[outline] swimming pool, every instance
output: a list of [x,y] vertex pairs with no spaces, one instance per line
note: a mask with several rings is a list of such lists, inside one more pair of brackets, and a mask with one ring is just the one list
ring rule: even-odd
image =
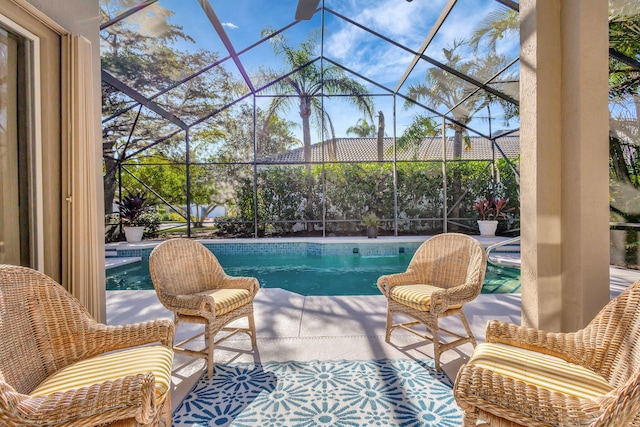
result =
[[[380,295],[376,283],[378,276],[405,271],[412,257],[413,253],[398,253],[392,256],[363,256],[358,252],[348,255],[334,255],[324,256],[300,254],[254,254],[249,257],[232,254],[215,254],[226,273],[233,276],[243,276],[256,277],[259,281],[262,288],[282,288],[303,295]],[[149,274],[147,258],[140,262],[107,270],[107,290],[129,290],[154,289]],[[520,286],[519,271],[511,268],[499,268],[489,265],[487,271],[482,293],[510,293],[519,292]]]

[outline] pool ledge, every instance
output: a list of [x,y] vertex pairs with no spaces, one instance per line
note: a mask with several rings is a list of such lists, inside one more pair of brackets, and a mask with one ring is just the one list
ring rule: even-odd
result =
[[141,261],[142,257],[105,257],[105,269],[107,270],[113,268],[122,266],[134,263]]
[[[300,237],[264,238],[244,238],[222,239],[195,239],[198,241],[204,243],[229,244],[248,243],[302,243],[333,244],[340,243],[344,244],[357,243],[369,243],[371,244],[380,243],[422,242],[434,236],[380,236],[375,239],[370,239],[365,236],[339,237]],[[117,242],[115,243],[109,243],[105,245],[107,250],[140,249],[144,249],[153,248],[164,240],[146,240],[138,243]],[[509,237],[497,236],[490,237],[484,236],[470,235],[479,241],[485,248],[489,246],[509,239]]]

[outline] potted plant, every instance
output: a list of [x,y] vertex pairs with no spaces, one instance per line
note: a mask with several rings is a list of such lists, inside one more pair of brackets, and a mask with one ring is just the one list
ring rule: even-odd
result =
[[363,226],[367,227],[367,238],[377,238],[380,221],[375,213],[369,213],[363,217],[362,222]]
[[507,213],[513,210],[513,208],[506,208],[510,199],[498,198],[492,195],[488,195],[487,197],[474,203],[473,207],[478,213],[480,217],[478,224],[481,236],[495,236],[498,223],[498,219],[507,219]]
[[141,220],[142,215],[146,210],[146,197],[141,193],[129,194],[122,199],[118,204],[120,213],[120,221],[123,225],[127,242],[140,242],[142,239],[145,227]]

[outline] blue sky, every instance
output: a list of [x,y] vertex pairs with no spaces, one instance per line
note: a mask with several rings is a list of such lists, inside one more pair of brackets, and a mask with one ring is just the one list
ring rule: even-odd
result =
[[[324,56],[390,89],[395,89],[413,58],[412,54],[349,23],[326,12],[325,21]],[[419,49],[448,0],[416,0],[409,2],[402,0],[323,0],[326,7],[413,50]],[[211,5],[222,23],[236,51],[240,52],[261,38],[260,31],[269,26],[278,29],[294,22],[297,0],[210,0]],[[493,0],[459,0],[430,44],[427,54],[437,60],[444,62],[442,49],[451,45],[456,40],[463,40],[472,34],[478,22],[490,12],[505,8]],[[181,44],[184,48],[220,51],[222,58],[228,54],[209,22],[197,0],[159,0],[157,5],[174,12],[168,22],[183,26],[183,31],[194,39],[195,43],[189,45]],[[265,44],[240,56],[248,75],[256,75],[259,66],[282,68],[269,45]],[[339,136],[343,136],[347,127],[354,125],[360,116],[344,102],[331,100],[332,115]],[[302,41],[310,31],[321,26],[323,17],[317,12],[312,20],[298,23],[284,33],[292,46]],[[398,119],[398,135],[408,125],[416,111],[405,111],[403,100],[398,100],[395,113]],[[518,56],[518,36],[499,41],[498,50],[513,58]],[[423,81],[427,63],[421,63],[409,77],[405,86]],[[383,110],[389,124],[394,113],[392,103],[387,98],[381,99],[376,107]],[[476,120],[472,125],[487,133],[487,120]],[[150,31],[162,31],[162,27],[155,25],[151,18],[145,27]],[[230,61],[227,67],[240,79],[240,74]],[[297,112],[293,111],[287,119],[299,122]],[[379,89],[371,86],[372,93],[385,93]],[[388,126],[387,135],[393,135],[393,129]],[[504,127],[501,121],[499,126],[493,125],[493,129]],[[518,123],[513,121],[509,127],[517,127]]]

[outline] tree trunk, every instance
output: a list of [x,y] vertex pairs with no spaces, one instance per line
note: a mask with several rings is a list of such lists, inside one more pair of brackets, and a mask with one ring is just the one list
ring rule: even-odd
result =
[[[448,216],[457,220],[460,216],[460,205],[458,201],[462,194],[461,174],[459,169],[455,167],[452,174],[452,198],[454,206]],[[462,129],[456,126],[454,135],[453,154],[453,158],[457,160],[461,158],[462,154],[463,136]],[[454,224],[448,227],[448,231],[459,231],[459,227]]]
[[105,214],[113,213],[113,204],[115,196],[116,190],[116,175],[118,167],[118,162],[110,157],[103,157],[105,165],[105,174],[103,179],[104,191],[104,202]]
[[311,141],[310,128],[311,102],[311,98],[307,96],[302,96],[300,99],[300,109],[299,114],[302,119],[303,137],[304,161],[307,163],[311,161]]
[[[306,180],[307,190],[305,210],[305,220],[312,219],[313,215],[312,203],[313,197],[313,182],[311,174],[311,143],[310,126],[311,104],[311,98],[307,96],[302,96],[300,99],[300,109],[299,114],[302,119],[303,135],[303,149],[306,172]],[[310,221],[306,223],[307,232],[313,231],[313,225]]]
[[379,110],[378,115],[378,121],[377,144],[377,151],[378,161],[384,161],[384,136],[385,124],[383,112]]
[[453,155],[453,159],[457,159],[461,158],[462,154],[463,138],[463,133],[461,128],[457,127],[456,126],[454,136]]
[[337,147],[336,140],[335,136],[332,136],[329,141],[329,142],[327,146],[327,153],[329,161],[336,161],[337,159]]
[[628,184],[631,184],[631,179],[628,171],[628,167],[625,161],[621,145],[621,141],[617,137],[610,136],[609,139],[610,157],[613,169],[615,174],[618,181]]

